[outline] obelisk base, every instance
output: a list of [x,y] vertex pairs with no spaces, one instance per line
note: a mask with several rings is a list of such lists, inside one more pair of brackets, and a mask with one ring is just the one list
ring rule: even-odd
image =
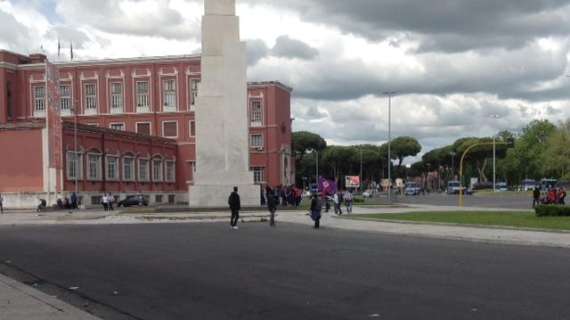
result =
[[[189,203],[191,208],[228,208],[228,198],[232,191],[234,186],[222,185],[196,185],[189,187]],[[242,207],[260,207],[261,205],[260,185],[237,185]]]

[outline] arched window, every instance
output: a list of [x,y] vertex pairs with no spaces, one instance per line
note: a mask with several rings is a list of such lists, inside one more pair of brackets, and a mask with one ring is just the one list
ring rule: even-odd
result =
[[135,181],[135,158],[133,154],[128,153],[123,156],[123,180],[128,182],[129,181]]
[[155,182],[161,182],[164,180],[163,176],[163,160],[161,156],[154,156],[152,160],[152,180]]
[[87,179],[91,181],[98,181],[102,180],[102,153],[98,150],[93,149],[87,153]]

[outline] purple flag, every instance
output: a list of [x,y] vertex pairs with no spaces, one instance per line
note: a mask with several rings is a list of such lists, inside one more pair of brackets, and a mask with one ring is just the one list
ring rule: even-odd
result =
[[324,179],[326,178],[320,177],[319,178],[319,192],[323,194],[324,195],[331,195],[337,192],[337,185],[335,181]]

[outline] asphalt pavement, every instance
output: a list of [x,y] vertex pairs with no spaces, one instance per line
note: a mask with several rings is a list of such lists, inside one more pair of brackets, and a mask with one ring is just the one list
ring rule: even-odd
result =
[[[467,195],[464,196],[465,206],[470,207],[496,208],[513,209],[522,209],[527,210],[532,208],[532,198],[526,193],[515,194],[511,193],[499,193],[493,194],[487,193],[483,194]],[[396,196],[396,201],[400,203],[407,204],[433,205],[436,206],[458,206],[459,200],[459,195],[450,195],[443,193],[431,193],[431,194],[415,196]]]
[[230,230],[226,223],[206,224],[173,224],[82,226],[44,226],[0,227],[0,272],[30,283],[36,287],[105,319],[217,319],[518,319],[570,319],[570,305],[567,298],[569,291],[570,251],[563,249],[512,246],[397,236],[326,228],[314,230],[308,226],[282,223],[274,230],[261,223],[243,224],[238,231]]

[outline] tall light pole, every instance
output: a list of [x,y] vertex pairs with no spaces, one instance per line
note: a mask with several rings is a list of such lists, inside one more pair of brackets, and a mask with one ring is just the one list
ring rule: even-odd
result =
[[360,182],[360,191],[363,192],[363,150],[361,145],[360,147]]
[[[493,192],[496,192],[496,134],[494,134],[493,137]],[[496,114],[492,114],[488,117],[495,119],[499,119],[500,117],[500,115]]]
[[452,179],[455,180],[455,156],[457,155],[456,152],[453,151],[449,153],[452,158]]
[[388,178],[389,182],[388,191],[388,200],[391,204],[392,200],[391,194],[392,190],[391,167],[392,164],[391,155],[391,103],[392,97],[396,95],[398,93],[395,91],[387,91],[389,92],[384,92],[384,95],[388,97]]
[[310,154],[315,153],[316,158],[315,161],[315,182],[318,186],[319,180],[319,154],[318,150],[314,149],[310,149],[306,152]]
[[316,154],[316,180],[317,186],[319,183],[319,154],[318,150],[314,150]]

